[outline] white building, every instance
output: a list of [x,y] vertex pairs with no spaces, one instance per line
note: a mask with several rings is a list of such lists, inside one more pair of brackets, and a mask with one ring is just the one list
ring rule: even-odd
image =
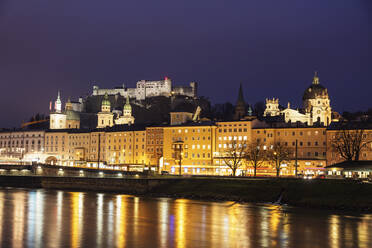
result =
[[302,99],[303,101],[303,107],[302,111],[291,109],[289,102],[287,108],[283,110],[279,110],[279,100],[274,98],[272,99],[266,99],[266,108],[264,112],[264,116],[276,116],[283,115],[285,122],[299,122],[306,123],[309,125],[313,125],[314,123],[318,123],[327,126],[331,123],[331,118],[332,112],[330,104],[330,101],[327,89],[319,83],[319,79],[316,72],[312,83],[305,91]]
[[132,116],[132,108],[129,101],[129,96],[127,95],[126,99],[126,103],[124,106],[123,111],[123,115],[118,116],[116,120],[115,118],[115,124],[119,125],[122,124],[134,124],[134,120],[136,119]]
[[68,101],[65,106],[65,111],[62,111],[62,102],[60,97],[60,93],[58,90],[58,95],[54,105],[54,111],[50,113],[50,129],[63,129],[70,128],[68,129],[75,128],[80,128],[80,117],[79,112],[74,110],[73,103],[71,103],[70,98]]
[[109,95],[114,95],[119,94],[125,97],[134,98],[137,100],[145,100],[146,98],[160,96],[164,96],[168,97],[172,95],[182,95],[190,97],[197,97],[197,84],[194,82],[190,82],[189,86],[172,86],[172,82],[171,79],[166,77],[164,80],[155,81],[151,81],[141,80],[136,83],[136,88],[126,88],[125,85],[112,89],[101,89],[97,86],[93,86],[93,91],[92,95],[95,96],[108,94]]
[[54,112],[51,112],[50,115],[50,129],[65,129],[66,127],[66,116],[63,112],[62,114],[62,104],[60,96],[60,92],[58,90],[58,95],[54,105]]
[[114,125],[113,117],[113,113],[111,111],[111,104],[108,97],[108,94],[106,93],[103,100],[102,101],[101,108],[101,112],[100,112],[97,114],[98,118],[97,128],[101,128],[110,127]]
[[44,140],[45,132],[39,130],[35,131],[27,130],[18,130],[16,131],[6,131],[0,132],[0,162],[15,163],[19,164],[21,163],[42,162],[45,160],[44,149]]

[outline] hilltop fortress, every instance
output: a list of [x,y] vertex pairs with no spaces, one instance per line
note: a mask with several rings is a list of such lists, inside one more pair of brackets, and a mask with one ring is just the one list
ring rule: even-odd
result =
[[187,110],[193,112],[200,103],[197,94],[197,82],[190,82],[188,86],[173,86],[170,78],[166,77],[164,80],[152,81],[141,80],[136,83],[136,88],[126,88],[124,85],[120,87],[100,89],[97,85],[93,86],[92,94],[84,98],[80,97],[78,101],[67,101],[63,109],[62,102],[59,91],[57,99],[54,104],[50,103],[50,129],[65,129],[86,127],[93,128],[95,127],[99,128],[110,127],[116,125],[128,124],[141,123],[153,122],[158,123],[169,122],[169,112],[174,109],[180,109],[181,104],[183,112],[187,108]]
[[147,98],[159,96],[164,96],[168,97],[174,95],[181,95],[191,97],[197,97],[197,82],[190,82],[188,86],[172,86],[172,80],[166,76],[164,80],[156,81],[151,81],[141,80],[136,83],[136,88],[126,88],[124,84],[122,87],[117,87],[113,89],[101,89],[97,86],[93,86],[93,91],[92,95],[96,96],[108,94],[109,95],[115,95],[119,94],[124,97],[134,98],[137,100],[144,100]]

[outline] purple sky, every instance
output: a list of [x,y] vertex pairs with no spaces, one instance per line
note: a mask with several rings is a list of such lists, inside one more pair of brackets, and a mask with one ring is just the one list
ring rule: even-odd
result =
[[36,112],[47,113],[50,100],[55,99],[57,90],[61,90],[62,97],[76,97],[91,93],[94,80],[102,87],[112,87],[123,83],[133,88],[136,81],[143,79],[156,80],[168,76],[176,83],[199,82],[199,95],[209,96],[213,103],[236,101],[239,83],[243,82],[244,96],[247,102],[252,103],[276,96],[285,107],[289,100],[292,106],[301,107],[302,93],[311,82],[314,70],[319,70],[320,81],[329,91],[332,107],[337,111],[365,109],[372,107],[372,6],[371,0],[339,0],[335,1],[315,0],[236,0],[232,1],[210,0],[190,0],[186,1],[170,0],[138,0],[134,1],[112,0],[65,0],[61,1],[41,0],[0,0],[0,127],[18,126]]

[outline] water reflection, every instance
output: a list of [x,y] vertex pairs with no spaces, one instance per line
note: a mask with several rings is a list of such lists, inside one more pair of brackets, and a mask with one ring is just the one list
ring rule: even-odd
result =
[[2,239],[3,225],[3,216],[4,200],[4,192],[1,192],[0,190],[0,244],[2,243]]
[[127,208],[126,200],[126,196],[120,195],[119,194],[116,198],[116,218],[115,216],[116,222],[116,247],[125,247],[126,229],[126,206]]
[[81,247],[81,238],[83,222],[83,197],[84,197],[83,193],[76,192],[72,192],[71,194],[70,192],[71,200],[71,213],[72,211],[71,220],[71,247]]
[[104,194],[100,194],[97,194],[97,208],[96,213],[97,211],[96,218],[96,243],[98,247],[101,247],[102,245],[103,224],[103,206]]
[[175,217],[177,221],[176,222],[176,233],[175,237],[176,247],[181,248],[186,247],[186,243],[185,236],[186,232],[185,228],[186,222],[186,207],[189,200],[183,199],[178,199],[175,201],[176,205],[176,212]]
[[267,205],[241,204],[233,202],[208,202],[180,199],[175,200],[163,198],[144,198],[125,195],[87,193],[73,192],[13,189],[0,189],[0,247],[152,247],[306,247],[372,247],[372,215],[356,215],[334,214],[324,211],[307,210],[298,208],[284,208]]
[[24,225],[25,214],[26,212],[24,208],[25,206],[25,194],[21,192],[16,192],[18,193],[13,194],[13,220],[12,241],[12,246],[16,248],[19,247],[23,247],[23,245]]
[[160,247],[163,248],[167,247],[168,231],[169,221],[168,223],[169,213],[169,204],[168,199],[163,199],[165,198],[161,199],[160,199],[158,203],[158,234],[159,232],[158,242],[160,243]]

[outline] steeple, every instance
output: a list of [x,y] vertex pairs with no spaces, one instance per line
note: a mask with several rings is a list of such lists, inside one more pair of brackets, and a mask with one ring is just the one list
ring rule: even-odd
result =
[[109,100],[109,98],[107,92],[104,96],[103,101],[102,99],[101,110],[103,112],[110,112],[111,104]]
[[124,106],[124,110],[123,112],[124,116],[131,116],[132,112],[132,108],[130,104],[129,98],[129,94],[127,94],[126,98],[126,102]]
[[239,92],[238,95],[238,99],[236,104],[235,111],[234,119],[237,120],[238,120],[245,116],[246,111],[245,110],[245,103],[243,95],[242,84],[240,84]]
[[313,83],[314,85],[319,84],[319,79],[317,71],[316,70],[314,74]]
[[240,86],[238,95],[238,99],[237,103],[241,102],[245,104],[243,94],[242,88],[242,84],[240,82]]
[[253,111],[251,107],[251,105],[248,106],[248,111],[247,112],[248,116],[253,116]]
[[62,112],[62,103],[60,97],[60,91],[58,91],[57,101],[56,99],[55,104],[55,112],[60,113]]
[[70,98],[68,98],[68,100],[65,106],[65,110],[72,110],[73,108],[72,109],[72,104]]

